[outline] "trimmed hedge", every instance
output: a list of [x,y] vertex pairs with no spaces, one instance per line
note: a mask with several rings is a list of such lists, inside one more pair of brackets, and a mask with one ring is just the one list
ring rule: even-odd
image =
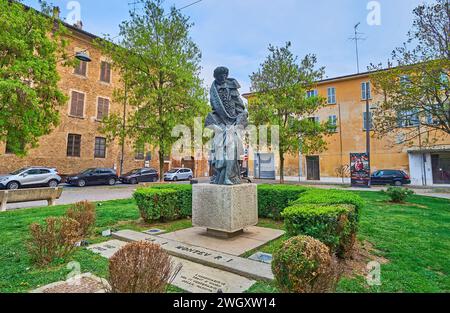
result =
[[358,216],[355,206],[351,205],[327,205],[305,204],[297,204],[285,209],[282,214],[285,219],[285,228],[290,237],[301,235],[310,236],[319,240],[329,247],[331,253],[336,253],[339,257],[344,258],[349,256],[353,248],[355,242],[358,223]]
[[165,189],[169,189],[177,191],[177,199],[180,212],[180,218],[184,218],[192,216],[192,185],[176,184],[163,184],[159,185],[155,185],[150,188],[160,190]]
[[349,204],[354,206],[359,217],[361,211],[364,207],[364,200],[358,195],[348,191],[332,189],[328,190],[324,189],[310,189],[305,192],[301,194],[297,200],[292,203],[292,205],[312,204],[325,205],[330,205]]
[[284,209],[289,206],[290,202],[298,199],[300,195],[308,190],[307,188],[299,186],[281,185],[258,185],[258,209],[259,217],[269,218],[276,219],[282,219],[281,214]]
[[141,188],[135,191],[133,195],[140,211],[141,216],[146,222],[175,220],[181,216],[181,212],[177,195],[177,191],[170,189]]

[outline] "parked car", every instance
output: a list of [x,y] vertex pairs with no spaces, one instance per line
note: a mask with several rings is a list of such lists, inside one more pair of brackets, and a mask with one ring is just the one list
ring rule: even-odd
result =
[[129,184],[137,184],[141,182],[156,182],[159,180],[159,176],[158,172],[154,169],[150,168],[142,168],[140,169],[136,169],[129,172],[123,175],[119,178],[122,183]]
[[115,170],[107,168],[90,168],[78,174],[73,175],[69,175],[66,180],[66,183],[80,187],[84,187],[88,185],[104,185],[102,184],[111,185],[115,185],[119,179],[116,174]]
[[189,180],[193,179],[193,173],[191,169],[187,168],[174,168],[164,174],[164,180],[167,181],[172,181]]
[[403,171],[399,170],[380,170],[375,172],[371,175],[371,184],[374,185],[391,185],[400,186],[408,184],[411,184],[410,176]]
[[55,168],[39,167],[27,167],[18,170],[12,173],[5,175],[0,175],[0,189],[4,189],[15,190],[24,187],[39,187],[44,186],[48,187],[55,188],[60,184],[61,178]]

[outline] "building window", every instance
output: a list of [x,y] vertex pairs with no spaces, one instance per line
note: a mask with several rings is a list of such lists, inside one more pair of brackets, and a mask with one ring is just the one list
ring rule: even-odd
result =
[[[363,115],[364,122],[363,123],[363,129],[366,130],[367,130],[367,123],[368,125],[367,116],[367,112],[364,112]],[[372,112],[369,112],[370,126],[370,130],[374,129],[373,128],[373,117]]]
[[328,104],[336,104],[336,88],[332,87],[328,88]]
[[102,120],[104,118],[108,117],[109,112],[109,108],[110,102],[109,104],[109,99],[99,97],[98,99],[97,112],[97,118],[98,120]]
[[105,158],[106,156],[106,139],[101,137],[96,137],[95,140],[95,146],[94,157],[97,158]]
[[140,147],[136,148],[135,155],[135,160],[140,160],[138,161],[145,160],[145,153],[143,145],[142,147]]
[[[371,99],[371,87],[370,82],[363,82],[361,85],[361,99],[364,100]],[[368,99],[367,97],[368,95]]]
[[87,75],[87,62],[81,61],[80,60],[77,66],[76,66],[74,70],[74,74],[75,74],[86,77]]
[[329,116],[329,123],[332,127],[334,131],[337,131],[337,117],[336,115],[333,115]]
[[315,88],[314,90],[311,90],[307,91],[307,98],[316,97],[318,96],[318,92]]
[[398,127],[402,128],[419,126],[420,122],[420,120],[417,111],[405,111],[398,114]]
[[79,92],[73,91],[72,90],[71,100],[71,104],[70,115],[76,117],[83,117],[84,115],[84,108],[85,94]]
[[80,157],[81,145],[81,135],[73,134],[69,134],[68,137],[67,152],[67,156],[72,157]]
[[101,63],[101,71],[100,80],[103,82],[110,83],[111,81],[111,64],[107,62],[103,61]]

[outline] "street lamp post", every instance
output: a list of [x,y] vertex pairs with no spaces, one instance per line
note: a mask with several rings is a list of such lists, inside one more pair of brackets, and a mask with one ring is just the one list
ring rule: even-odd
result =
[[366,86],[366,151],[368,159],[369,173],[369,182],[368,186],[370,189],[371,181],[370,183],[371,167],[371,144],[370,135],[372,123],[372,118],[370,108],[369,98],[370,96],[370,82],[368,82]]

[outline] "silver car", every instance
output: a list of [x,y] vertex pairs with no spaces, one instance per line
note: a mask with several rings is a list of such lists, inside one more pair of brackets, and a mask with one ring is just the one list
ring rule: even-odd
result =
[[164,180],[167,181],[174,181],[187,180],[191,180],[193,177],[193,173],[191,169],[187,168],[174,168],[164,174]]
[[58,174],[57,170],[53,168],[41,167],[26,167],[9,174],[5,175],[0,175],[0,189],[4,189],[15,190],[24,187],[35,187],[44,186],[48,187],[55,188],[60,184],[61,178]]

